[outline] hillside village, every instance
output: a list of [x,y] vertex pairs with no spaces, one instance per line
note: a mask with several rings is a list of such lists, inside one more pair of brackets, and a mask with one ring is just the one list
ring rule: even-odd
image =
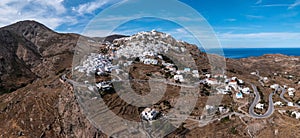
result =
[[[213,74],[206,72],[200,75],[199,71],[188,66],[181,66],[179,67],[164,55],[172,51],[179,54],[186,52],[186,48],[182,44],[185,42],[177,41],[169,35],[152,30],[151,32],[142,32],[132,36],[118,39],[116,39],[111,43],[107,41],[104,45],[110,50],[105,54],[90,53],[81,64],[73,69],[79,72],[83,73],[87,76],[100,76],[112,74],[112,75],[121,76],[124,74],[128,75],[128,67],[129,67],[135,64],[141,64],[161,67],[161,71],[163,71],[165,75],[164,76],[168,84],[177,84],[182,86],[191,80],[191,76],[195,80],[194,84],[201,85],[209,88],[213,88],[218,92],[215,94],[228,95],[232,95],[234,102],[243,103],[245,97],[252,99],[253,95],[257,95],[249,83],[235,76],[229,77],[224,74]],[[118,77],[111,80],[102,81],[96,82],[94,86],[89,89],[92,90],[97,89],[100,91],[105,91],[113,89],[112,83],[124,81],[122,77]],[[221,105],[216,107],[209,105],[205,105],[205,111],[212,114],[215,110],[222,115],[226,114],[235,113],[229,105]],[[158,118],[156,116],[162,112],[152,107],[147,107],[141,114],[141,118],[148,121],[152,121]],[[247,113],[243,115],[254,116],[260,114],[268,105],[258,99],[257,103],[252,103],[254,107],[249,106],[249,110],[253,108],[253,110],[260,113],[253,112],[249,114]],[[281,87],[279,84],[273,84],[268,86],[275,91],[281,88],[287,90],[289,96],[293,98],[296,89],[285,85]],[[263,87],[270,82],[269,77],[261,77],[258,72],[251,72],[250,75],[259,77],[258,81]],[[285,105],[282,101],[276,101],[273,105],[281,107]],[[299,118],[299,114],[296,110],[290,113],[290,115]],[[287,106],[298,106],[293,103],[285,99]],[[83,82],[86,84],[94,83],[86,80]],[[171,44],[176,44],[176,46],[172,46]],[[287,77],[293,77],[291,74]],[[274,75],[278,75],[275,72]]]
[[[83,73],[87,76],[99,76],[113,74],[118,76],[124,74],[128,75],[127,68],[134,64],[142,64],[146,65],[159,66],[165,74],[164,77],[169,84],[176,84],[182,85],[190,81],[191,77],[196,80],[195,84],[213,87],[217,90],[217,94],[226,95],[232,95],[234,101],[241,102],[244,97],[250,98],[253,91],[245,81],[234,76],[233,77],[229,77],[223,74],[211,74],[207,72],[200,74],[199,71],[188,66],[183,66],[179,67],[169,59],[166,58],[164,54],[173,51],[178,54],[186,52],[186,48],[182,45],[185,42],[177,41],[169,35],[152,30],[151,32],[142,32],[132,36],[118,39],[116,39],[111,43],[107,41],[104,45],[110,50],[105,54],[90,53],[82,62],[82,64],[73,69],[79,72]],[[123,81],[121,76],[120,77],[109,80],[97,82],[94,86],[100,91],[105,91],[113,88],[112,83]],[[143,119],[149,121],[153,120],[160,111],[150,107],[144,110],[141,114]],[[219,113],[225,114],[229,112],[229,107],[225,105],[217,107],[206,105],[205,108],[208,111],[218,109]],[[257,102],[254,108],[262,110],[266,107],[265,103]],[[263,85],[269,81],[267,77],[259,77],[259,82]],[[288,95],[292,97],[295,92],[295,88],[288,88]],[[273,104],[276,106],[280,106],[285,105],[281,102],[277,101]],[[278,88],[278,83],[270,86],[274,90]],[[251,72],[250,74],[255,76],[259,75],[255,72]],[[94,83],[84,80],[85,84]],[[289,102],[288,105],[293,107],[293,103]],[[176,44],[176,46],[172,46],[171,44]],[[96,88],[89,88],[92,90]]]

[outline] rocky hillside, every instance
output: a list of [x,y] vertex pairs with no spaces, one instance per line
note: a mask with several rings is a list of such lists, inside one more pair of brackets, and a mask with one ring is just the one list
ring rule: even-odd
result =
[[61,74],[66,72],[71,67],[73,54],[79,35],[73,34],[60,34],[53,31],[41,24],[34,21],[22,21],[6,27],[0,28],[0,90],[1,96],[0,111],[1,125],[0,129],[1,137],[17,137],[21,136],[26,137],[98,137],[102,136],[100,131],[93,127],[85,118],[76,102],[75,98],[69,85],[61,83],[59,80]]

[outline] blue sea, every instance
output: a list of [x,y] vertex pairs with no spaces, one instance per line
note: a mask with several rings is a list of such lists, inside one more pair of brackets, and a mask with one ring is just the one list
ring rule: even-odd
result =
[[[232,58],[236,59],[243,58],[252,57],[256,57],[261,56],[267,54],[280,54],[292,56],[300,56],[300,48],[224,48],[223,50],[225,58]],[[212,49],[210,52],[210,53],[214,53]]]

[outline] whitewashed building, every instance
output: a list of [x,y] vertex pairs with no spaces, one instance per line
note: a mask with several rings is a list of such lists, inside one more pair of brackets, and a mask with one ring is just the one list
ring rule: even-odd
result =
[[174,80],[181,82],[184,82],[185,81],[183,77],[183,75],[174,75]]
[[295,92],[296,92],[295,88],[288,88],[288,95],[291,97],[293,97]]
[[278,101],[273,104],[276,106],[283,106],[283,103],[280,101]]
[[250,94],[250,88],[248,87],[246,87],[241,90],[242,92],[242,93],[246,94]]
[[150,121],[155,120],[157,116],[159,113],[159,111],[157,111],[154,109],[149,108],[145,108],[143,112],[141,114],[143,120]]
[[270,88],[275,89],[279,88],[279,85],[278,84],[274,84],[270,86]]
[[260,109],[264,109],[264,104],[258,103],[255,107],[255,108]]
[[300,119],[300,113],[295,111],[293,111],[292,114],[293,116],[294,114],[296,119]]
[[293,106],[295,105],[291,102],[288,102],[288,106],[292,107]]

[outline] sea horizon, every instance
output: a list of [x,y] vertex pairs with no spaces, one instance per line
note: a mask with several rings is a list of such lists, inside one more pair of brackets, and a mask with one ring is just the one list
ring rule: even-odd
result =
[[[267,47],[269,48],[223,48],[223,51],[224,55],[221,55],[227,58],[238,59],[252,57],[259,57],[268,54],[280,54],[290,56],[300,56],[300,48],[295,48],[291,47],[287,48],[282,48],[276,47],[278,48],[273,48]],[[214,52],[214,49],[210,49],[210,52],[208,53],[217,54],[220,52]],[[202,49],[201,49],[202,51],[204,50]]]

